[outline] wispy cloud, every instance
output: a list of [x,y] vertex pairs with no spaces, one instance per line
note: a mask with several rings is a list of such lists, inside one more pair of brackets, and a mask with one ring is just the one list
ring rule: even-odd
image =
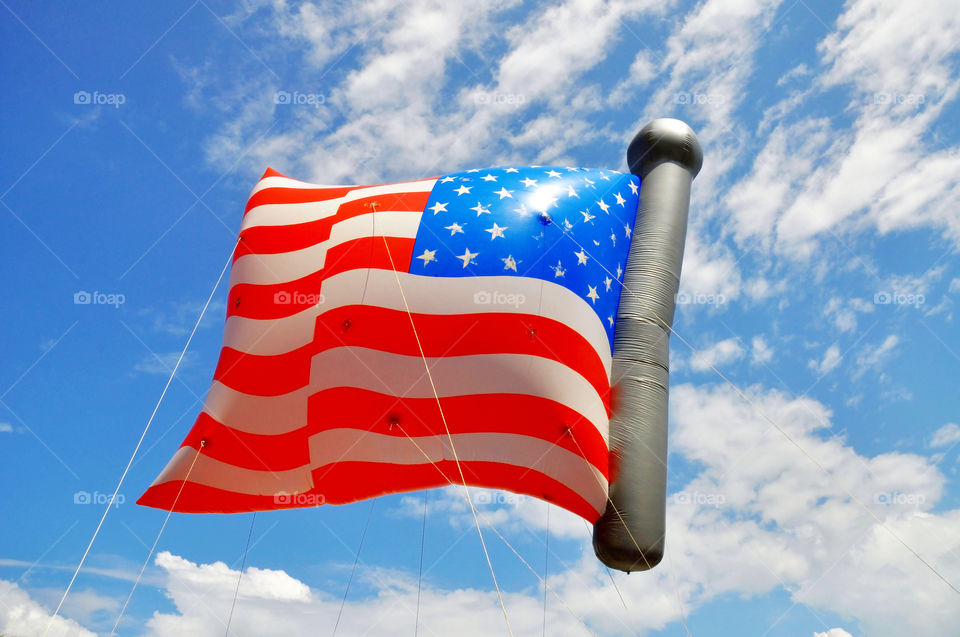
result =
[[960,441],[960,426],[954,423],[948,423],[936,430],[930,440],[930,446],[936,448],[950,446]]

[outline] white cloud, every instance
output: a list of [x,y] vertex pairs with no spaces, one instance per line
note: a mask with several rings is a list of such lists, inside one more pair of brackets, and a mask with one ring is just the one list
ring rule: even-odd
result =
[[[892,530],[953,582],[960,576],[960,568],[951,555],[960,549],[960,511],[933,512],[946,480],[929,458],[896,452],[872,456],[860,455],[840,438],[821,435],[831,427],[832,413],[819,402],[757,387],[746,389],[747,402],[726,387],[681,385],[672,390],[672,450],[702,468],[681,487],[687,497],[668,499],[668,556],[660,567],[641,576],[613,575],[628,605],[625,610],[607,572],[592,555],[586,525],[576,517],[551,516],[551,531],[569,539],[583,537],[583,557],[554,571],[548,582],[560,599],[550,596],[547,617],[548,633],[563,636],[584,633],[579,617],[601,636],[658,629],[726,594],[755,597],[786,589],[794,602],[856,620],[865,634],[883,637],[912,634],[948,637],[960,619],[953,593],[888,532]],[[342,590],[315,590],[283,571],[250,566],[244,573],[232,625],[238,634],[277,635],[310,633],[319,625],[332,625],[339,611]],[[146,635],[219,634],[240,573],[220,562],[198,564],[164,551],[155,560],[166,575],[160,586],[175,610],[155,612],[146,624]],[[340,624],[343,634],[405,635],[412,631],[418,587],[415,576],[364,564],[362,555],[356,596],[349,598]],[[421,631],[427,634],[489,635],[505,629],[495,592],[468,588],[444,588],[426,579],[420,605]],[[485,517],[510,537],[542,537],[544,504],[525,497],[512,500],[501,492],[471,489]],[[505,590],[504,598],[515,634],[538,633],[542,619],[542,597],[533,574],[527,585]],[[456,526],[468,526],[462,496],[453,487],[430,499],[433,516],[440,513]],[[768,416],[820,465],[819,467],[769,425]],[[412,496],[404,500],[401,513],[420,514],[421,500]],[[824,633],[833,637],[845,634],[837,627]],[[496,535],[487,532],[488,542],[498,546]],[[497,570],[512,567],[500,559]]]
[[753,364],[764,364],[768,363],[772,360],[774,353],[773,348],[768,345],[762,336],[754,336],[751,342],[751,356]]
[[[61,612],[63,616],[75,621],[81,625],[91,628],[111,628],[121,608],[121,601],[112,597],[101,595],[91,588],[73,589],[64,602]],[[59,588],[34,590],[32,595],[48,606],[56,607],[63,595],[63,589]]]
[[[551,536],[566,539],[583,539],[590,531],[581,517],[555,505],[550,505],[550,518],[548,527],[546,514],[547,502],[530,496],[499,490],[476,487],[470,487],[470,496],[482,524],[495,527],[502,532],[538,534],[549,530]],[[442,489],[428,499],[428,515],[445,515],[449,524],[459,529],[469,529],[475,525],[474,519],[466,500],[462,486],[450,486]],[[401,515],[419,519],[423,512],[423,501],[420,497],[406,496],[402,499]]]
[[[822,235],[842,235],[872,229],[882,234],[922,226],[945,230],[947,238],[960,242],[960,218],[955,213],[960,204],[960,147],[926,150],[924,140],[937,136],[944,106],[956,97],[960,84],[952,70],[960,24],[948,1],[924,3],[915,7],[872,0],[849,1],[837,21],[838,28],[818,46],[825,73],[811,76],[809,88],[795,92],[765,113],[759,132],[828,90],[849,89],[853,98],[843,118],[852,114],[856,121],[850,127],[836,115],[828,118],[809,116],[778,123],[764,143],[749,173],[730,189],[723,202],[734,215],[735,236],[741,242],[750,237],[795,257],[810,257],[814,252]],[[805,75],[792,72],[780,79],[800,80]]]
[[[672,450],[703,465],[703,471],[683,488],[687,492],[724,496],[720,507],[695,503],[671,507],[673,533],[668,542],[680,580],[704,581],[706,597],[734,591],[760,593],[786,585],[795,601],[857,619],[864,635],[951,635],[960,618],[960,608],[951,602],[956,594],[904,548],[878,520],[920,553],[951,582],[959,581],[960,567],[952,555],[960,545],[960,512],[953,510],[938,514],[930,512],[942,493],[946,481],[929,459],[915,454],[888,453],[870,457],[859,455],[840,438],[819,435],[831,425],[831,414],[821,403],[808,399],[791,399],[778,391],[746,390],[752,406],[721,385],[711,388],[682,385],[671,390]],[[761,412],[777,423],[819,466],[810,460],[766,421]],[[867,506],[869,512],[851,499],[851,494]]]
[[813,637],[853,637],[849,632],[841,628],[832,628],[825,632],[815,632]]
[[0,633],[14,636],[39,635],[43,634],[52,637],[95,637],[94,633],[85,629],[75,621],[59,616],[50,623],[51,613],[33,599],[28,593],[13,582],[0,579]]
[[821,154],[830,142],[829,123],[822,119],[808,119],[795,124],[777,126],[769,136],[764,146],[758,153],[748,176],[731,187],[724,199],[724,203],[732,216],[734,235],[741,242],[750,239],[758,240],[763,247],[769,249],[776,238],[774,230],[777,221],[783,210],[794,198],[797,190],[813,169]]
[[[310,590],[306,585],[283,572],[251,568],[244,572],[231,629],[243,635],[277,635],[314,634],[318,625],[332,627],[338,618],[342,595]],[[219,634],[224,630],[224,610],[230,606],[239,573],[223,564],[195,564],[168,553],[161,553],[156,561],[168,574],[166,593],[176,607],[176,613],[155,613],[147,625],[147,635]],[[337,631],[345,635],[374,634],[388,636],[408,635],[413,631],[418,593],[416,580],[396,572],[366,566],[358,572],[358,580],[375,591],[371,598],[347,600]],[[425,583],[422,591],[419,614],[421,634],[481,636],[500,633],[506,630],[495,592],[471,589],[439,590]],[[505,599],[516,634],[528,634],[539,628],[543,616],[539,594],[506,593]],[[578,635],[584,630],[554,603],[548,615],[552,635]]]
[[959,441],[960,441],[960,426],[954,423],[948,423],[935,431],[930,441],[930,446],[936,448],[950,446]]
[[813,72],[806,63],[801,63],[782,75],[777,81],[777,86],[782,86],[787,83],[796,78],[809,76]]
[[837,296],[830,299],[824,308],[824,315],[832,320],[836,328],[843,333],[850,333],[855,332],[858,326],[858,320],[857,313],[872,313],[875,309],[875,305],[857,297],[845,298]]
[[686,295],[692,300],[697,300],[685,306],[684,311],[688,311],[694,307],[721,308],[728,302],[739,298],[742,283],[735,256],[725,246],[718,242],[710,242],[702,232],[691,227],[686,240],[679,294]]
[[697,371],[706,371],[712,368],[725,365],[740,359],[744,354],[744,349],[736,338],[728,338],[696,352],[691,357],[690,362],[691,368]]
[[[158,355],[154,354],[150,354],[145,356],[134,365],[134,371],[141,373],[164,375],[169,376],[172,372],[181,354],[179,350]],[[196,352],[187,352],[184,356],[177,371],[178,374],[182,374],[184,370],[195,364],[198,360]]]
[[6,422],[0,422],[0,433],[11,433],[14,431],[13,426]]
[[827,84],[853,82],[863,91],[898,91],[904,93],[930,94],[931,101],[937,95],[944,95],[951,87],[951,68],[956,51],[956,36],[960,28],[960,19],[951,0],[932,0],[913,7],[881,0],[858,0],[849,3],[837,20],[838,29],[823,41],[820,48],[830,67],[823,81]]
[[825,375],[837,367],[842,359],[839,347],[836,343],[827,348],[821,361],[811,360],[808,363],[808,367],[816,372],[820,376]]
[[544,97],[566,101],[564,97],[574,83],[606,57],[621,31],[623,18],[660,7],[660,3],[651,1],[593,0],[576,0],[562,3],[548,8],[525,23],[510,30],[507,35],[513,48],[500,60],[496,73],[498,80],[498,90],[510,94],[526,94],[532,101]]
[[[152,327],[154,331],[177,336],[185,336],[189,334],[203,309],[203,301],[195,302],[178,302],[163,310],[153,309],[140,311],[140,315],[152,319]],[[200,327],[210,327],[221,323],[226,310],[225,303],[219,299],[211,302],[207,309]]]
[[882,373],[881,365],[889,358],[895,348],[899,343],[899,338],[895,335],[888,335],[883,342],[875,346],[864,346],[863,351],[858,355],[856,363],[857,367],[854,377],[858,377],[871,370],[877,371]]
[[[612,135],[584,119],[604,106],[604,97],[588,75],[630,31],[623,29],[624,20],[663,9],[663,4],[649,0],[573,0],[539,11],[528,11],[519,22],[511,15],[512,28],[503,24],[501,13],[517,9],[518,2],[489,0],[470,4],[423,0],[394,5],[372,0],[353,4],[350,12],[335,12],[302,5],[295,9],[279,2],[271,6],[272,27],[298,51],[310,47],[298,80],[261,79],[230,87],[233,118],[208,140],[208,159],[222,168],[241,160],[252,168],[268,164],[304,179],[324,183],[379,182],[396,177],[407,179],[465,167],[474,162],[553,161],[566,159],[571,147],[588,145]],[[320,92],[324,99],[318,107],[296,109],[273,104],[275,90]],[[347,71],[337,56],[347,53],[356,57]],[[191,84],[206,82],[186,71],[180,74]],[[279,125],[267,132],[265,123],[271,119]]]

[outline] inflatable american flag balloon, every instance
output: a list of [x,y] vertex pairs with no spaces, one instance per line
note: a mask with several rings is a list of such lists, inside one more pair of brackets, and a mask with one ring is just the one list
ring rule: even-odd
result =
[[153,507],[191,512],[238,512],[337,503],[453,483],[506,489],[548,500],[595,522],[606,508],[610,474],[608,436],[612,347],[623,274],[638,206],[639,178],[613,171],[558,167],[501,167],[450,174],[439,178],[375,186],[317,186],[268,170],[250,195],[232,264],[223,348],[205,404],[186,440],[139,502]]

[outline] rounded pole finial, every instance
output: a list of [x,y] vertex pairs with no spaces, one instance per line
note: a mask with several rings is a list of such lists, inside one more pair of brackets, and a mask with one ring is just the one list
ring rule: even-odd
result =
[[696,176],[701,168],[703,160],[702,149],[695,133],[684,121],[670,118],[659,118],[650,122],[639,131],[630,143],[627,152],[628,165],[631,172],[642,177],[650,168],[664,161],[671,161],[681,164],[690,172],[691,178]]

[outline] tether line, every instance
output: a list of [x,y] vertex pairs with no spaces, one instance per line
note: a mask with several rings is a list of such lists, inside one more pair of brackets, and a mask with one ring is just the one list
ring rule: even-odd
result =
[[513,632],[505,606],[502,593],[500,589],[483,535],[476,509],[472,501],[461,464],[445,416],[435,382],[423,349],[422,343],[406,298],[403,288],[386,236],[382,236],[383,242],[393,270],[404,305],[426,372],[439,412],[450,447],[460,476],[466,499],[473,515],[478,534],[486,561],[495,587],[508,632],[513,637]]
[[427,490],[424,490],[423,499],[423,510],[421,536],[418,576],[417,601],[415,627],[415,637],[418,635],[421,598],[421,592],[423,568],[423,561],[425,542],[425,533],[427,513]]
[[376,501],[376,499],[372,499],[371,504],[361,536],[359,544],[355,555],[355,559],[353,565],[344,593],[339,610],[333,631],[333,635],[335,636],[340,622],[349,591],[355,574],[367,531],[369,526]]
[[[956,593],[960,594],[960,590],[914,549],[847,488],[843,485],[817,460],[801,445],[797,442],[760,407],[753,402],[736,384],[711,364],[710,369],[720,378],[743,400],[821,471],[833,485],[842,491],[854,503],[864,510],[875,522],[895,539],[928,569]],[[655,312],[651,311],[653,317],[667,330],[676,337],[695,354],[700,351],[675,330],[671,324],[666,321]],[[579,247],[592,257],[585,247],[564,229],[560,228],[564,234]],[[620,282],[622,289],[632,296],[636,296],[635,292]],[[609,276],[613,273],[594,257],[594,259]]]
[[550,523],[550,503],[546,502],[546,521],[545,542],[544,565],[544,574],[543,578],[544,582],[543,601],[542,637],[546,636],[546,620],[547,598],[547,590],[546,583],[548,575],[549,555]]
[[229,631],[237,600],[240,586],[250,545],[253,530],[256,517],[256,511],[254,511],[252,517],[240,568],[235,589],[235,593],[233,599],[225,630],[225,637],[229,636]]
[[196,332],[220,284],[232,261],[233,249],[230,254],[206,301],[170,375],[134,449],[98,524],[64,593],[60,600],[43,633],[44,637],[51,627],[54,620],[58,616],[67,597],[98,535],[139,450],[167,392],[182,362]]
[[[581,623],[588,632],[595,634],[589,626],[566,602],[553,588],[548,585],[546,581],[520,554],[516,549],[484,515],[478,514],[484,521],[487,525],[521,562],[537,579],[541,583],[548,588],[553,595],[560,601],[571,615]],[[402,426],[397,425],[400,430],[424,457],[440,474],[451,486],[463,486],[452,480],[429,456],[416,440],[408,434]]]
[[139,571],[136,579],[129,593],[111,630],[110,635],[114,635],[134,593],[165,529],[193,469],[206,443],[201,441],[200,446],[197,450],[193,460],[190,465],[171,506],[167,513],[147,556]]

